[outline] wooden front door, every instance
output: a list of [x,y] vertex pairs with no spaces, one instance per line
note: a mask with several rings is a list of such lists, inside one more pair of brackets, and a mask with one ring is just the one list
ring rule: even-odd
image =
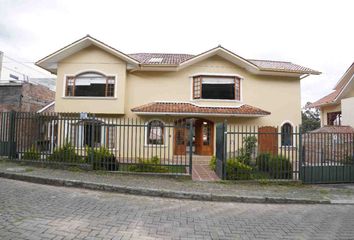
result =
[[258,149],[259,153],[269,153],[273,155],[277,155],[278,153],[278,133],[277,128],[273,127],[260,127],[258,130],[259,135],[258,138]]
[[184,120],[182,120],[175,123],[174,132],[174,155],[184,155],[186,154],[186,150],[188,133],[186,126],[186,121]]
[[201,119],[197,119],[195,122],[195,153],[199,155],[209,155],[209,156],[213,155],[214,145],[214,126],[213,122]]

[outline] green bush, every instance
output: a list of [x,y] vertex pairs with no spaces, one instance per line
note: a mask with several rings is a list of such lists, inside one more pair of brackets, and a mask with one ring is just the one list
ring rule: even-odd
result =
[[79,155],[76,152],[75,147],[70,144],[72,143],[66,143],[62,146],[54,150],[53,154],[48,157],[48,160],[53,161],[59,162],[78,163],[85,163],[85,159],[84,159]]
[[212,156],[209,163],[209,166],[211,170],[216,171],[216,156]]
[[243,148],[239,149],[238,157],[239,161],[247,165],[250,165],[252,157],[252,155],[254,152],[256,147],[257,139],[255,136],[248,136],[243,138]]
[[226,172],[228,181],[229,180],[248,180],[252,178],[252,171],[253,171],[252,167],[249,166],[240,161],[238,158],[234,158],[232,159],[228,159],[227,161]]
[[30,148],[24,153],[23,158],[23,159],[28,160],[40,160],[41,155],[39,151],[34,147],[36,146],[31,146],[31,148]]
[[263,153],[258,156],[257,155],[256,161],[257,167],[259,171],[268,173],[269,174],[269,178],[276,179],[291,179],[292,177],[292,166],[291,161],[287,158],[283,156],[272,156],[271,154],[267,153]]
[[100,170],[117,171],[118,169],[118,164],[116,160],[116,157],[107,148],[103,147],[96,148],[86,147],[86,152],[87,154],[85,158],[87,163],[93,161],[93,169],[96,170]]
[[159,164],[161,164],[160,159],[156,156],[151,157],[153,158],[147,159],[143,159],[139,158],[138,163],[134,165],[132,165],[128,167],[128,171],[135,172],[147,172],[164,173],[168,172],[168,168]]

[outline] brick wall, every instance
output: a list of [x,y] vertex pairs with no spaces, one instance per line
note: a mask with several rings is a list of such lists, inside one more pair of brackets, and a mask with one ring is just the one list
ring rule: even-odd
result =
[[0,111],[10,111],[35,112],[39,110],[48,104],[55,100],[55,92],[46,87],[41,85],[37,85],[29,83],[24,83],[20,84],[6,85],[0,86]]

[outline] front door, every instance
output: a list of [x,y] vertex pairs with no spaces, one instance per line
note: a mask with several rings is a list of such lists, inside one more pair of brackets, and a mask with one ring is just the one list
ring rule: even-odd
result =
[[186,153],[187,140],[188,134],[186,126],[186,121],[184,120],[180,120],[175,123],[174,132],[174,155],[185,155]]
[[195,124],[195,153],[199,155],[209,155],[209,156],[213,155],[214,145],[213,147],[214,139],[214,125],[211,121],[200,119],[196,119]]

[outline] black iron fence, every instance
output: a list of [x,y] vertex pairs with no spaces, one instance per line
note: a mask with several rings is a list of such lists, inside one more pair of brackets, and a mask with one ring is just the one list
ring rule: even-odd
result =
[[192,171],[191,167],[192,153],[186,150],[181,153],[176,154],[174,150],[177,134],[187,142],[189,138],[187,134],[191,125],[177,124],[172,121],[154,121],[146,122],[136,119],[116,118],[101,117],[90,114],[48,113],[2,112],[0,116],[0,155],[15,160],[72,166],[81,166],[97,170],[159,173],[189,175]]
[[301,128],[288,125],[284,125],[281,127],[265,127],[230,125],[228,127],[226,123],[219,123],[216,128],[217,133],[216,152],[216,172],[221,179],[235,180],[269,179],[282,180],[301,180],[307,183],[348,182],[354,182],[354,133],[342,132],[316,132],[302,133]]

